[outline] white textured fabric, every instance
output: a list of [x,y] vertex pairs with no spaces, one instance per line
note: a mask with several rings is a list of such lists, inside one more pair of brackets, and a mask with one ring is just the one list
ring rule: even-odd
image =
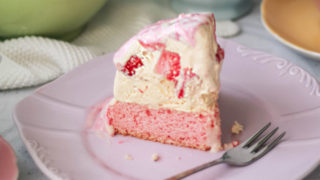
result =
[[[0,42],[0,90],[25,87],[44,83],[54,79],[96,56],[115,51],[128,39],[145,26],[161,19],[171,18],[178,15],[171,10],[167,1],[132,1],[118,0],[109,2],[105,6],[88,25],[82,34],[72,42],[68,42],[41,37],[23,37]],[[216,32],[218,35],[223,33]],[[225,28],[221,28],[225,31]]]
[[36,37],[26,37],[3,42],[0,45],[1,60],[0,65],[0,89],[16,88],[40,84],[51,80],[81,64],[92,58],[95,55],[85,47],[80,47],[66,42],[54,40],[46,38]]

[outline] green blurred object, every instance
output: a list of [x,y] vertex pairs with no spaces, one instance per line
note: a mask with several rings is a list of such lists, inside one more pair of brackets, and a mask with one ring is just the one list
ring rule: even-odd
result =
[[0,37],[1,39],[18,37],[28,35],[38,35],[67,40],[71,40],[80,34],[85,24],[100,10],[107,0],[0,0]]

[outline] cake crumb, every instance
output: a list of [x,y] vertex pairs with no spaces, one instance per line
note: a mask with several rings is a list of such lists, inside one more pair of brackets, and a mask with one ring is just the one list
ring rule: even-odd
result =
[[181,160],[182,159],[179,155],[177,158],[177,160]]
[[234,123],[231,129],[232,134],[240,134],[243,130],[243,125],[242,125],[236,121],[234,121]]
[[228,150],[237,146],[240,144],[239,140],[236,140],[232,141],[233,142],[223,144],[223,150]]
[[124,158],[127,160],[133,160],[133,157],[129,154],[125,154]]
[[158,154],[157,153],[153,153],[152,156],[152,161],[158,161],[160,158]]

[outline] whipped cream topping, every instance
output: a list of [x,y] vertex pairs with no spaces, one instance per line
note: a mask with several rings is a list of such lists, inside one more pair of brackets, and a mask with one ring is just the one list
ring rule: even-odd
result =
[[189,112],[209,111],[214,109],[220,87],[219,76],[221,65],[221,59],[223,59],[223,50],[218,46],[215,36],[215,26],[213,14],[183,14],[175,19],[160,21],[147,27],[123,45],[113,58],[118,70],[115,77],[114,91],[115,99],[119,101],[143,104],[153,107],[158,107],[169,108]]
[[178,41],[183,41],[192,45],[195,45],[195,32],[200,25],[207,24],[211,24],[213,29],[213,35],[215,35],[215,26],[214,22],[215,22],[213,13],[208,14],[202,13],[196,13],[192,14],[180,14],[177,18],[166,20],[162,20],[155,23],[146,27],[124,44],[115,54],[114,60],[116,64],[126,52],[130,50],[131,46],[138,40],[143,40],[143,42],[148,43],[157,42],[161,41],[169,36],[169,37]]

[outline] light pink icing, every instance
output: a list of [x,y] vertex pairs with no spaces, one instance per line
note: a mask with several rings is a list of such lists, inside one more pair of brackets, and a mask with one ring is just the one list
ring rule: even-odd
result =
[[[213,13],[195,13],[191,14],[180,14],[177,18],[166,20],[162,20],[155,23],[146,27],[128,41],[115,53],[114,60],[119,59],[124,53],[128,51],[132,44],[138,40],[142,41],[145,43],[161,42],[164,38],[169,36],[171,38],[188,43],[194,46],[196,42],[195,41],[195,34],[196,30],[199,26],[204,24],[208,24],[215,21]],[[215,23],[211,23],[213,24],[213,29],[215,30]],[[215,31],[214,35],[215,37]]]
[[15,154],[13,150],[9,144],[0,136],[0,179],[11,180],[13,180],[17,179],[18,175],[18,169],[16,163],[16,159]]

